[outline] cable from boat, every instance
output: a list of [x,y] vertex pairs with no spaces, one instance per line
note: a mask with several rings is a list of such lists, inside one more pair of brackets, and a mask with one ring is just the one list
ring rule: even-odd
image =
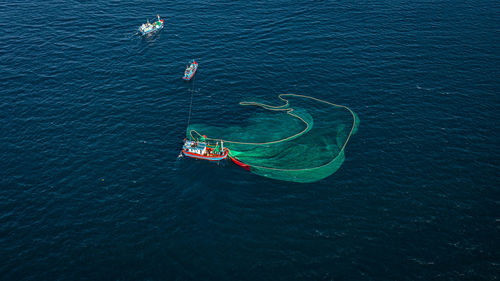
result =
[[194,85],[195,79],[195,77],[192,82],[191,88],[187,90],[191,92],[190,101],[189,111],[188,118],[187,127],[185,128],[188,128],[190,124],[190,121],[192,112],[192,108],[193,100],[194,91],[195,83]]

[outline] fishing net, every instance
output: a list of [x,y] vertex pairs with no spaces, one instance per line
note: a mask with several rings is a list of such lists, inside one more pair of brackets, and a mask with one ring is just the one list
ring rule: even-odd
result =
[[313,182],[328,177],[337,171],[344,161],[344,150],[352,135],[356,132],[359,122],[357,115],[347,107],[307,96],[291,94],[279,94],[281,101],[279,106],[256,102],[239,102],[244,106],[253,106],[254,112],[245,120],[244,124],[228,126],[217,126],[202,124],[194,124],[187,127],[187,136],[192,140],[199,140],[204,134],[209,142],[217,142],[223,139],[224,147],[229,148],[229,156],[247,165],[253,173],[274,179],[297,182]]

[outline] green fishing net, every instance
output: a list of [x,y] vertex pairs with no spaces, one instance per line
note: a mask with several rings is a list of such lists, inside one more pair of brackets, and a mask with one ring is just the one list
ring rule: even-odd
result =
[[203,135],[207,136],[207,140],[213,143],[222,140],[230,152],[230,156],[250,166],[250,171],[256,174],[274,179],[297,182],[314,182],[330,176],[338,170],[344,161],[344,154],[345,148],[351,137],[356,131],[359,124],[359,120],[356,114],[346,106],[335,104],[308,96],[289,94],[281,94],[277,105],[255,102],[241,102],[240,105],[246,106],[253,111],[243,124],[228,126],[217,126],[205,124],[194,124],[187,127],[187,137],[192,140],[199,140]]

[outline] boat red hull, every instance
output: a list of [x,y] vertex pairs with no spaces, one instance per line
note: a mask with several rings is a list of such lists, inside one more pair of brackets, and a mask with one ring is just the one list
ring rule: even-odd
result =
[[186,150],[182,150],[183,154],[188,157],[202,160],[213,161],[219,161],[227,158],[228,154],[228,150],[226,149],[223,151],[226,152],[222,155],[213,156],[209,156],[193,153]]
[[250,171],[250,166],[240,161],[235,157],[233,157],[229,156],[232,161],[239,166],[248,171]]

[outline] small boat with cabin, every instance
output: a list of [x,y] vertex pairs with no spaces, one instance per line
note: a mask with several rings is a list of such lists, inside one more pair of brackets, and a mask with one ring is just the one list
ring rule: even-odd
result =
[[[184,145],[182,151],[183,155],[192,158],[211,161],[219,161],[227,158],[229,151],[228,149],[223,147],[223,142],[217,142],[216,145],[211,145],[205,141],[199,141],[185,140]],[[201,139],[204,140],[204,138]]]
[[195,61],[197,60],[192,60],[188,66],[187,67],[184,74],[183,79],[187,81],[189,81],[194,75],[197,70],[198,66],[198,63]]
[[157,19],[159,19],[152,24],[151,24],[148,19],[147,23],[143,24],[139,27],[139,32],[143,35],[150,34],[150,33],[158,31],[162,29],[164,25],[164,21],[162,18],[161,20],[158,14],[157,15]]

